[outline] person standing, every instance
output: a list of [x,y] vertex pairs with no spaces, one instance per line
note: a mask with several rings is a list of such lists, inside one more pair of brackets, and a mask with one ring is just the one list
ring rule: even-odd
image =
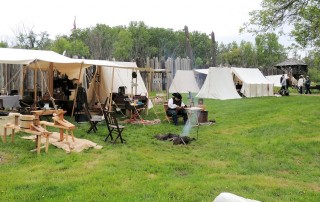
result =
[[298,89],[300,94],[302,94],[303,90],[304,79],[303,75],[300,75],[298,82]]
[[306,79],[305,83],[305,87],[306,89],[305,94],[309,94],[307,93],[311,94],[310,88],[311,82],[309,76],[307,76]]
[[286,79],[284,75],[283,74],[280,80],[281,80],[281,89],[280,92],[281,90],[281,95],[285,95],[287,88],[287,84]]
[[178,123],[178,115],[182,115],[184,123],[185,125],[188,119],[187,112],[185,108],[186,106],[182,101],[182,97],[180,93],[172,93],[173,97],[169,99],[168,104],[168,108],[167,112],[166,112],[168,116],[171,116],[175,125],[179,124]]

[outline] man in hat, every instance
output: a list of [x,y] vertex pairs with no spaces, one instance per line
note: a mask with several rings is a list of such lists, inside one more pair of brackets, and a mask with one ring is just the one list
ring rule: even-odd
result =
[[178,121],[178,115],[182,115],[183,117],[184,124],[186,123],[188,118],[187,113],[185,109],[186,105],[182,102],[182,97],[180,93],[172,93],[173,97],[169,99],[168,104],[168,108],[167,112],[166,112],[168,116],[171,116],[175,125],[177,125]]

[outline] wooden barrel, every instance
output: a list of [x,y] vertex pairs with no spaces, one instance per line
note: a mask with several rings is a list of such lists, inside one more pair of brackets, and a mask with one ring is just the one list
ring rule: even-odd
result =
[[199,117],[198,116],[198,121],[199,123],[203,123],[208,122],[208,111],[204,110],[205,111],[201,111]]
[[33,115],[20,115],[20,128],[26,129],[30,129],[34,119],[35,119],[35,116]]

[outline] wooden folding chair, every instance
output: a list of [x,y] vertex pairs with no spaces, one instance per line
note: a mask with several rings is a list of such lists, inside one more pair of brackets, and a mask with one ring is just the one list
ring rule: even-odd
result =
[[87,105],[85,103],[83,106],[85,112],[89,119],[90,127],[88,131],[86,132],[89,133],[93,130],[95,132],[97,132],[98,128],[97,130],[97,124],[102,121],[102,117],[99,116],[93,117],[90,112]]
[[121,143],[124,143],[125,141],[122,137],[122,133],[125,127],[126,126],[119,125],[116,117],[116,113],[113,111],[111,111],[103,110],[104,115],[108,130],[108,134],[105,139],[106,142],[110,136],[111,141],[112,140],[113,140],[112,132],[113,133],[117,135],[114,141],[113,142],[114,145],[116,141],[119,137],[121,141]]
[[[168,106],[168,102],[163,102],[163,107],[165,115],[166,120],[170,123],[172,119],[172,116],[170,116],[167,114]],[[181,115],[177,115],[179,120],[180,117],[184,118],[183,117],[182,115]]]

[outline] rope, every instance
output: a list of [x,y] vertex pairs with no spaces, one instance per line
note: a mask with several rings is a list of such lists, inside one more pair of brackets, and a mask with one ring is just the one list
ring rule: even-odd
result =
[[44,76],[40,66],[38,62],[38,60],[36,60],[36,64],[38,67],[40,71],[41,77],[44,81],[45,87],[48,93],[49,93],[50,99],[51,99],[55,110],[57,111],[57,107],[54,101],[55,100],[51,94],[50,95],[50,91],[47,84],[46,79],[45,81]]
[[22,68],[20,68],[20,70],[9,80],[3,88],[7,89],[8,84],[10,84],[11,83],[14,78],[15,80],[16,75],[17,77],[19,73],[20,74]]

